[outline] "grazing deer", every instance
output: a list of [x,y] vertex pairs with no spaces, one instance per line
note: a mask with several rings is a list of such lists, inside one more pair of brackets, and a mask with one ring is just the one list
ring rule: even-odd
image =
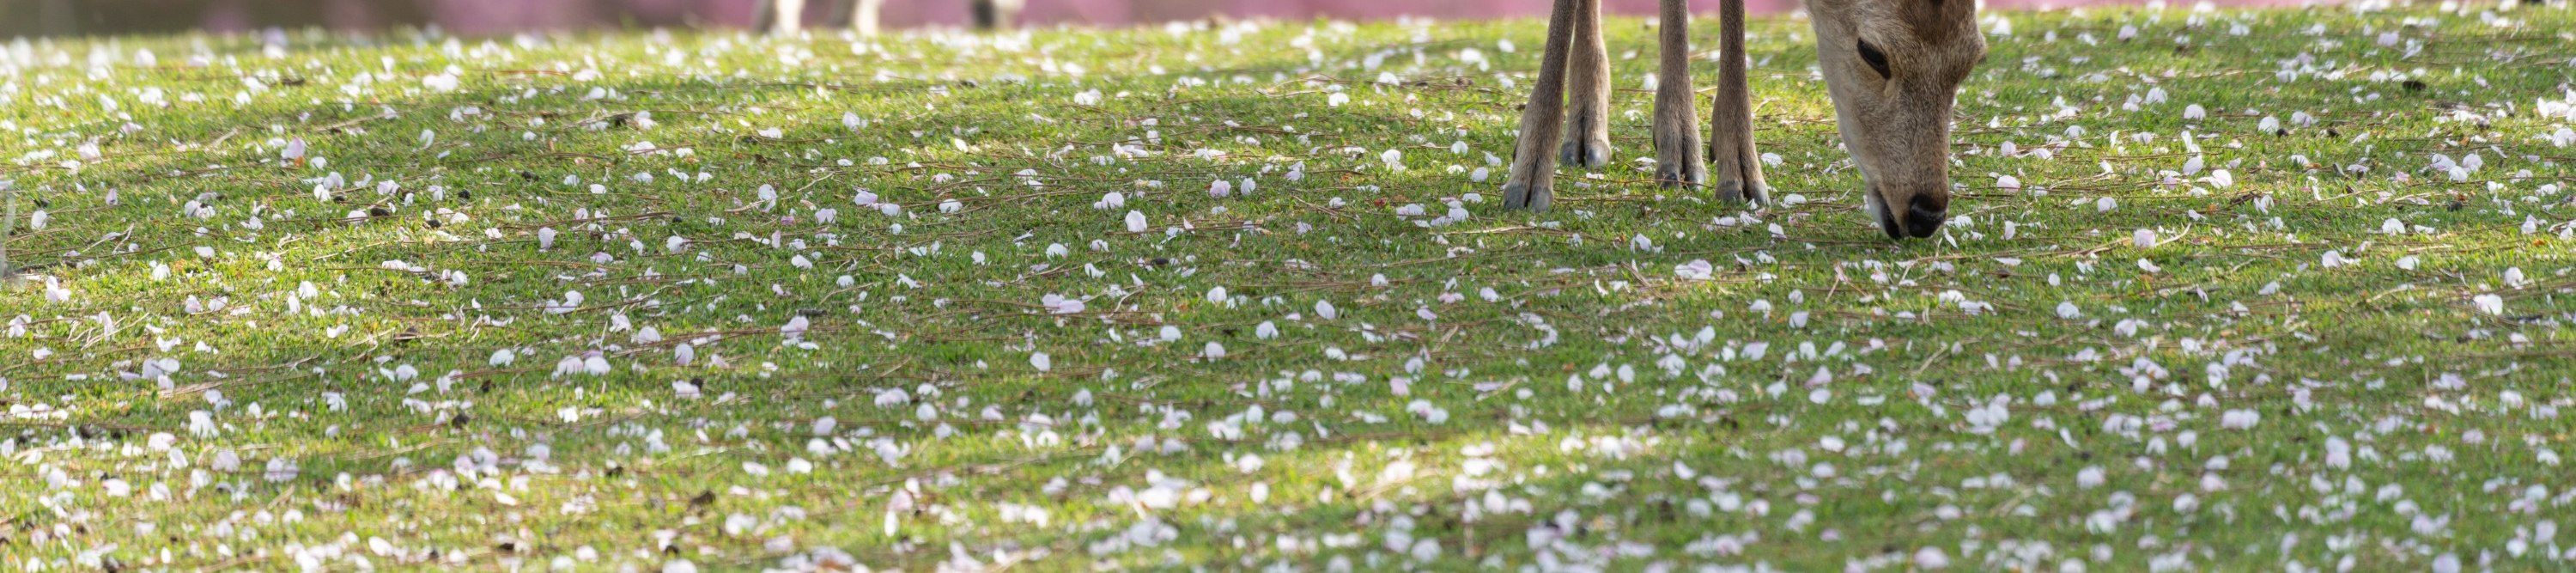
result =
[[[1866,205],[1890,238],[1929,237],[1944,223],[1949,200],[1950,116],[1958,86],[1984,57],[1985,44],[1974,22],[1976,0],[1805,0],[1818,43],[1819,65],[1836,111],[1841,138],[1864,176]],[[1707,186],[1725,200],[1762,203],[1768,197],[1754,140],[1746,72],[1744,0],[1721,0],[1721,54],[1712,135],[1704,162],[1690,79],[1687,0],[1660,1],[1660,80],[1654,104],[1653,139],[1657,154],[1656,180],[1667,186]],[[1601,31],[1600,0],[1554,0],[1541,71],[1523,116],[1515,158],[1504,191],[1506,207],[1544,210],[1550,202],[1556,161],[1592,168],[1608,164],[1612,157],[1608,134],[1610,79]],[[1572,114],[1567,114],[1566,92],[1570,81]]]
[[[764,27],[774,34],[795,34],[799,29],[806,0],[762,0],[759,11]],[[1014,21],[1026,0],[972,0],[971,9],[976,27],[987,30],[1015,26]],[[846,15],[847,25],[862,35],[874,36],[879,30],[879,15],[885,0],[847,0],[851,3],[833,5],[836,20],[844,20],[838,15]]]

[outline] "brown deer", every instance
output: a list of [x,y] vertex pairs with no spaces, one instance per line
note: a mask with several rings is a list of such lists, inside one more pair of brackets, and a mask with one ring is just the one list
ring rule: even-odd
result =
[[[1974,22],[1976,0],[1804,0],[1816,36],[1820,68],[1836,111],[1841,138],[1864,177],[1866,205],[1890,238],[1929,237],[1945,222],[1949,198],[1950,115],[1958,87],[1985,55],[1985,44]],[[1743,0],[1721,0],[1721,53],[1712,134],[1704,159],[1690,80],[1687,0],[1661,0],[1659,26],[1661,52],[1652,128],[1657,160],[1656,180],[1669,187],[1709,187],[1720,199],[1761,204],[1768,196],[1754,139],[1744,51],[1745,13]],[[1541,71],[1523,116],[1515,157],[1504,191],[1506,207],[1544,210],[1550,203],[1555,162],[1598,168],[1612,161],[1608,132],[1610,77],[1601,31],[1600,0],[1554,0]],[[1569,84],[1572,113],[1567,115]]]
[[[794,34],[799,30],[806,0],[762,0],[759,10],[763,28],[774,34]],[[833,4],[834,20],[843,20],[862,35],[873,36],[879,31],[879,15],[885,0],[848,0],[848,3]],[[1025,0],[972,0],[970,7],[977,28],[987,30],[1012,27]]]

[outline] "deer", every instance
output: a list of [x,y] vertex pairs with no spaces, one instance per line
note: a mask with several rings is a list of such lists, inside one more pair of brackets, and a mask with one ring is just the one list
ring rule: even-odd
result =
[[[801,20],[806,0],[762,0],[757,12],[762,22],[761,27],[776,35],[794,35],[801,27]],[[1026,0],[971,0],[970,8],[977,28],[987,30],[1012,27]],[[879,16],[885,0],[845,0],[850,3],[837,3],[833,5],[833,14],[846,16],[847,25],[863,36],[875,36],[880,29]],[[833,20],[845,20],[837,15]],[[840,0],[823,0],[830,3]]]
[[[1865,207],[1890,239],[1929,238],[1945,223],[1950,200],[1949,166],[1950,117],[1958,87],[1985,57],[1986,44],[1974,21],[1977,0],[1804,0],[1816,39],[1817,63],[1836,113],[1839,136],[1863,176]],[[1708,139],[1702,144],[1690,75],[1689,0],[1661,0],[1657,24],[1661,53],[1652,113],[1656,182],[1663,187],[1708,189],[1723,201],[1760,208],[1770,195],[1755,142],[1747,73],[1744,0],[1721,0],[1719,72]],[[1558,162],[1589,168],[1610,164],[1608,59],[1602,38],[1601,0],[1554,0],[1541,67],[1521,119],[1513,162],[1503,190],[1505,208],[1544,212],[1552,198],[1552,178]]]

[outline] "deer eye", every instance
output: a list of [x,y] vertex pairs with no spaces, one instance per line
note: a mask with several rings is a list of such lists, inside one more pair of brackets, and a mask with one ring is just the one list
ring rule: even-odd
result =
[[1892,78],[1889,61],[1884,53],[1865,41],[1859,41],[1857,45],[1857,51],[1860,57],[1875,71],[1883,78]]

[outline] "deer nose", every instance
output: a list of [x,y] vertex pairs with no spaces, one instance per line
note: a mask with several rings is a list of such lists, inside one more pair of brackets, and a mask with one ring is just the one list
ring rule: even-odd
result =
[[1911,199],[1904,215],[1904,231],[1909,235],[1916,238],[1928,238],[1946,222],[1946,200],[1933,197],[1929,194],[1916,194]]

